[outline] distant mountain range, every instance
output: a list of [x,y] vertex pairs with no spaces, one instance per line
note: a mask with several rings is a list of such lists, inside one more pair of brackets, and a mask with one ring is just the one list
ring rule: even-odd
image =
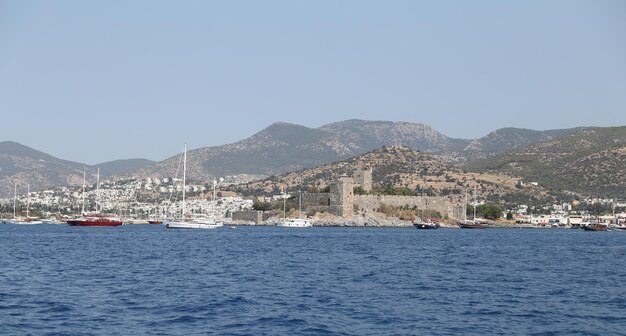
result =
[[[424,124],[382,121],[347,120],[313,128],[281,122],[275,123],[250,137],[231,144],[220,146],[198,148],[188,152],[188,175],[191,180],[205,181],[217,176],[246,174],[267,176],[287,173],[349,159],[385,146],[398,145],[429,153],[446,164],[459,164],[492,157],[572,134],[578,134],[587,128],[582,128],[542,131],[512,128],[499,129],[479,139],[472,140],[451,138]],[[77,185],[82,183],[82,172],[87,171],[88,182],[93,183],[96,165],[87,165],[59,159],[13,142],[1,142],[0,147],[0,197],[12,196],[14,180],[25,186],[28,182],[34,190],[59,185]],[[176,176],[176,172],[181,170],[181,154],[156,163],[142,159],[122,160],[99,164],[102,177],[161,177]],[[487,168],[470,165],[478,170]]]
[[86,179],[88,184],[95,183],[97,166],[101,168],[101,177],[105,178],[125,173],[143,166],[154,164],[153,161],[142,159],[121,160],[108,162],[97,165],[88,165],[60,159],[12,141],[2,141],[0,145],[0,197],[12,197],[16,183],[18,193],[24,194],[29,186],[32,191],[63,185],[78,185],[83,183],[83,172],[86,172]]
[[[333,123],[315,129],[287,123],[275,123],[246,139],[230,144],[222,146],[200,148],[188,152],[188,175],[193,179],[201,180],[211,176],[222,176],[235,174],[276,175],[347,159],[388,145],[399,145],[430,153],[447,162],[464,162],[505,152],[523,146],[554,138],[559,134],[568,134],[579,129],[547,131],[536,131],[508,128],[497,131],[477,140],[469,140],[449,138],[427,125],[404,122],[349,120],[341,122]],[[139,176],[174,176],[180,165],[180,154],[135,172]]]

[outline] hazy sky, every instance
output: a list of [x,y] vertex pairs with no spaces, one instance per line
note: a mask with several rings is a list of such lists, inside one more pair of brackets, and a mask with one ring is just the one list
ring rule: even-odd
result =
[[478,138],[500,127],[548,129],[582,126],[626,126],[626,1],[498,1],[229,1],[44,1],[0,0],[0,140],[16,141],[64,159],[93,164],[114,159],[142,157],[159,161],[180,152],[185,141],[193,148],[231,143],[251,135],[278,120],[314,127],[349,118],[427,123],[449,137]]

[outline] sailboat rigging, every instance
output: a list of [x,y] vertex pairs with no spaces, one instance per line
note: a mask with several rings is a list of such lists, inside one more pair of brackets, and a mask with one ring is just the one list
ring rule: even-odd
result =
[[213,229],[218,228],[223,226],[223,223],[219,222],[212,218],[197,219],[189,221],[185,220],[186,208],[186,202],[185,198],[186,194],[186,170],[187,150],[187,146],[185,143],[183,153],[183,179],[182,202],[181,221],[164,221],[166,228],[173,229]]
[[299,214],[298,218],[286,218],[286,200],[288,196],[286,192],[283,193],[283,201],[284,205],[283,214],[283,219],[275,224],[278,226],[283,227],[312,227],[311,221],[305,218],[302,218],[301,214],[302,200],[302,196],[300,191],[298,191],[299,195]]

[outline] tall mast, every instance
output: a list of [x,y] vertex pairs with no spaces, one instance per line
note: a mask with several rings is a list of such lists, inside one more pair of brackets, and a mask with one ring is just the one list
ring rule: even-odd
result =
[[612,213],[615,225],[617,225],[618,224],[616,215],[615,214],[615,201],[613,198],[612,203]]
[[26,217],[27,221],[29,217],[29,211],[30,195],[30,191],[29,184],[27,184],[27,202]]
[[99,166],[97,169],[97,176],[96,191],[95,208],[96,214],[98,213],[98,209],[99,191]]
[[16,191],[17,183],[15,183],[14,190],[14,202],[13,206],[14,205],[13,209],[14,219],[16,219],[16,207],[17,199],[17,195]]
[[301,192],[302,191],[298,190],[299,196],[299,215],[300,219],[302,217],[301,213],[302,205],[302,199]]
[[217,181],[214,177],[213,182],[213,189],[211,205],[211,216],[213,216],[214,218],[215,214],[214,209],[216,201],[216,191]]
[[465,200],[463,210],[464,218],[464,222],[468,221],[467,220],[467,203],[468,199],[467,194],[467,188],[465,188]]
[[477,186],[474,186],[474,200],[473,213],[473,217],[474,221],[476,220],[476,216],[477,198]]
[[87,173],[83,172],[83,178],[82,195],[82,202],[81,211],[81,215],[83,215],[85,210],[85,190],[86,178],[86,174]]
[[187,146],[185,142],[184,147],[184,155],[183,160],[184,158],[183,165],[183,183],[182,202],[182,212],[181,216],[183,222],[185,218],[185,199],[186,179],[186,154]]
[[283,201],[284,205],[283,216],[284,220],[286,217],[286,198],[287,194],[285,189],[283,192]]

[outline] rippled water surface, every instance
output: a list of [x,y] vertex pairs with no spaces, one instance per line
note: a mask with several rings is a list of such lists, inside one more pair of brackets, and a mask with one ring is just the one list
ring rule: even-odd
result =
[[233,229],[176,231],[157,226],[142,225],[102,228],[71,227],[63,225],[0,225],[0,334],[163,335],[229,334],[234,335],[491,335],[530,334],[553,335],[617,335],[626,333],[626,232],[586,232],[578,230],[443,230],[385,229],[240,227]]

